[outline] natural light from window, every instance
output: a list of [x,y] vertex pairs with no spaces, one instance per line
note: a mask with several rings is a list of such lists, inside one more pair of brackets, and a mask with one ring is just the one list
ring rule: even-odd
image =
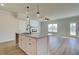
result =
[[57,32],[57,24],[48,24],[48,32]]
[[76,23],[70,23],[70,35],[76,35]]

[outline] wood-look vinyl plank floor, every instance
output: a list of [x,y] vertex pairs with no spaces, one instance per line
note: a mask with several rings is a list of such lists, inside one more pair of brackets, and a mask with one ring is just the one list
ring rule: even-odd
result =
[[49,36],[48,40],[49,42],[48,41],[49,46],[48,44],[49,48],[49,54],[52,55],[79,55],[79,38],[69,37],[71,38],[66,38],[54,36]]
[[[54,36],[49,36],[48,40],[48,44],[49,48],[48,46],[48,51],[49,55],[79,55],[79,38],[66,38]],[[0,55],[25,55],[25,53],[18,48],[15,43],[15,41],[9,41],[11,42],[0,43]]]
[[16,45],[14,41],[9,41],[11,42],[0,43],[0,55],[25,55],[25,53],[19,49]]

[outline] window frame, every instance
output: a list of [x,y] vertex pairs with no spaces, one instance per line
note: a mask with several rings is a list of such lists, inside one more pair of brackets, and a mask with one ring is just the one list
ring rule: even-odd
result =
[[[48,24],[48,32],[57,32],[58,30],[58,24],[54,23],[56,24]],[[52,27],[50,30],[49,26]],[[55,29],[54,30],[54,28],[55,28]]]

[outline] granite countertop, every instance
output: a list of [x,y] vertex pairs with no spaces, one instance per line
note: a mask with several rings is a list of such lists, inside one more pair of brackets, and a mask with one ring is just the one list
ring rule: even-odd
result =
[[20,35],[27,37],[38,39],[43,38],[49,36],[46,34],[31,34],[23,33]]

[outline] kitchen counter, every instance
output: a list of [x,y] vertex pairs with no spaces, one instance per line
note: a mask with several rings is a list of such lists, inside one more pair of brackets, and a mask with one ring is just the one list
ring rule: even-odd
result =
[[36,39],[41,39],[39,38],[47,37],[49,35],[47,34],[33,34],[21,33],[22,36],[28,37]]
[[48,53],[48,34],[43,34],[45,35],[41,34],[31,34],[23,33],[19,33],[19,45],[18,45],[20,49],[24,51],[26,54],[31,55],[47,55]]

